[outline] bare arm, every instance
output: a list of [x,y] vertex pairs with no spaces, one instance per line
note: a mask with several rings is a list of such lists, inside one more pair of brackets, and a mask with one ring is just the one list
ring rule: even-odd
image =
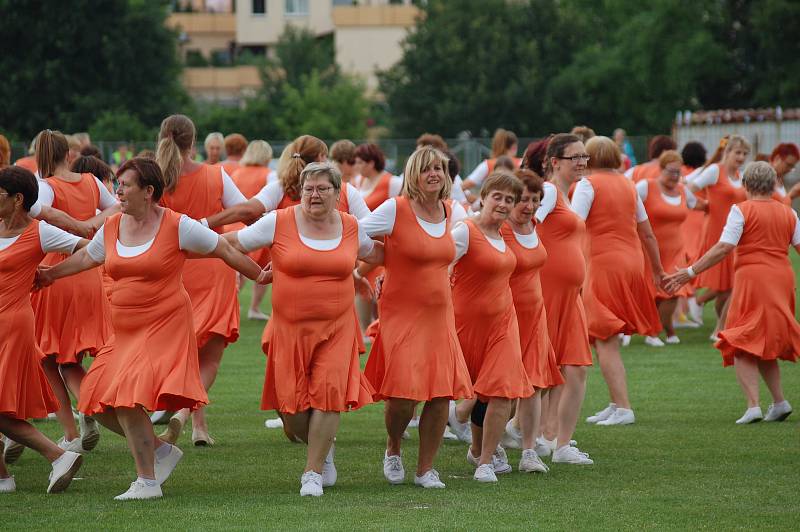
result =
[[[694,275],[690,274],[688,269],[681,269],[665,278],[665,289],[669,292],[674,292],[698,274],[714,266],[724,259],[735,247],[734,245],[722,242],[718,242],[701,257],[695,264],[691,266]],[[800,245],[795,247],[800,253]]]
[[382,242],[376,241],[374,246],[370,254],[366,256],[361,258],[362,262],[372,265],[371,271],[375,267],[384,263],[384,245]]
[[251,280],[258,281],[259,277],[262,273],[261,267],[245,254],[240,251],[230,244],[227,238],[220,236],[217,246],[208,256],[222,259],[226,264]]
[[238,222],[251,223],[265,213],[264,205],[258,199],[252,198],[250,200],[236,205],[211,216],[206,219],[209,228],[214,228],[219,226]]
[[85,221],[81,221],[74,218],[63,211],[54,208],[50,206],[43,205],[37,219],[43,220],[52,225],[75,235],[85,238],[91,238],[97,229],[91,224],[89,220]]
[[93,260],[85,248],[89,241],[84,239],[77,244],[76,249],[81,248],[62,262],[52,267],[46,267],[40,266],[37,275],[37,286],[41,287],[45,287],[54,283],[57,279],[73,275],[98,266],[101,264]]
[[102,211],[95,216],[87,220],[86,222],[91,224],[95,232],[102,226],[107,218],[112,215],[118,213],[121,209],[119,204],[116,204]]
[[242,253],[246,254],[248,251],[241,244],[238,238],[238,231],[231,231],[220,236],[227,241],[233,248]]

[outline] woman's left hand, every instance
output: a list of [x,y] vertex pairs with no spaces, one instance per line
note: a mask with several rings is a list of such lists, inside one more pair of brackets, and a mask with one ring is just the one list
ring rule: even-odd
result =
[[43,266],[38,266],[34,280],[33,291],[37,291],[49,286],[53,284],[55,281],[48,271],[52,269],[52,266]]
[[674,274],[663,276],[662,285],[663,289],[672,294],[685,284],[690,281],[692,277],[689,274],[687,269],[678,269]]
[[257,278],[255,282],[262,285],[271,284],[273,280],[273,274],[271,261],[262,271],[258,278]]

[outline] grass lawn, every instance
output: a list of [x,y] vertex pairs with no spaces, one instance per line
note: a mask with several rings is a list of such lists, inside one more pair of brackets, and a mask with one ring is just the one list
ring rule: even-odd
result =
[[[385,439],[381,403],[344,416],[337,443],[338,484],[318,499],[299,497],[299,479],[304,463],[304,446],[288,443],[280,430],[264,429],[264,420],[274,414],[258,411],[266,358],[260,352],[261,325],[243,320],[240,340],[227,350],[208,410],[211,430],[218,443],[214,448],[193,448],[188,429],[179,443],[186,455],[166,485],[163,500],[121,503],[111,500],[136,478],[133,463],[124,440],[107,431],[66,494],[46,496],[48,463],[28,449],[11,469],[16,476],[18,492],[0,497],[0,530],[173,529],[307,529],[358,530],[439,529],[456,530],[544,528],[566,530],[607,529],[744,529],[797,530],[800,524],[797,494],[800,483],[800,414],[796,413],[785,422],[735,426],[746,406],[731,369],[722,369],[720,356],[707,339],[710,328],[681,333],[682,345],[648,349],[638,337],[624,352],[637,424],[624,427],[595,427],[580,421],[574,437],[596,462],[593,466],[554,465],[548,475],[504,474],[495,486],[472,481],[473,470],[465,461],[466,446],[457,442],[445,442],[436,465],[448,489],[424,490],[413,485],[417,437],[415,430],[405,448],[406,485],[390,487],[383,478],[381,466]],[[598,367],[592,368],[581,420],[609,402]],[[796,408],[800,407],[800,373],[794,365],[783,364],[785,392]],[[61,435],[56,422],[42,422],[37,425],[55,440]],[[520,451],[508,451],[515,471]],[[762,385],[762,409],[771,401]],[[249,301],[249,291],[242,298],[244,309]]]

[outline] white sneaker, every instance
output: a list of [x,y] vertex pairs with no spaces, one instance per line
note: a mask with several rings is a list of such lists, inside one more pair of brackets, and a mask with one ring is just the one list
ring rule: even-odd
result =
[[685,315],[681,315],[679,319],[673,319],[672,324],[674,328],[679,329],[693,329],[700,328],[701,324],[696,322]]
[[549,469],[542,461],[537,454],[534,449],[524,449],[522,452],[522,456],[518,468],[520,472],[536,472],[547,473]]
[[[504,449],[499,444],[492,458],[492,465],[496,474],[503,474],[511,472],[512,468],[508,462],[508,459]],[[476,467],[479,467],[479,458],[471,454],[471,447],[468,447],[467,456],[466,456],[468,463]]]
[[444,483],[440,480],[438,472],[434,469],[429,470],[420,477],[415,475],[414,484],[424,488],[441,489],[446,487]]
[[265,422],[265,427],[267,428],[274,429],[283,428],[283,420],[280,418],[273,418],[271,419],[267,419]]
[[586,418],[586,423],[598,423],[599,421],[603,421],[609,418],[614,412],[617,408],[616,403],[609,403],[609,405],[604,409],[598,412],[594,415]]
[[513,426],[513,420],[509,420],[506,425],[504,434],[501,440],[501,444],[504,448],[521,449],[522,447],[522,435],[520,431]]
[[412,417],[412,418],[409,422],[407,428],[413,428],[418,429],[419,425],[419,417]]
[[49,477],[49,485],[47,489],[47,493],[57,493],[62,492],[67,489],[75,474],[81,468],[83,457],[78,453],[70,451],[65,451],[63,455],[57,459],[52,464],[52,470]]
[[594,463],[587,453],[581,452],[578,448],[571,445],[564,445],[554,451],[551,460],[554,463],[562,463],[578,465],[591,465]]
[[97,445],[100,439],[100,433],[98,423],[93,417],[82,414],[79,415],[79,424],[81,436],[80,440],[82,449],[86,452],[93,450]]
[[667,336],[665,340],[666,345],[667,344],[674,345],[680,344],[680,339],[677,335],[673,335],[671,336]]
[[79,437],[72,440],[67,440],[63,436],[57,443],[58,447],[66,451],[70,451],[78,453],[82,453],[85,452],[81,444],[81,438]]
[[403,433],[402,438],[403,440],[407,440],[411,438],[411,436],[407,429]]
[[784,421],[793,411],[791,406],[788,401],[785,400],[780,403],[774,404],[770,404],[766,415],[763,420],[769,422],[775,421],[778,422]]
[[168,423],[174,412],[166,411],[155,411],[150,417],[152,425],[163,425]]
[[332,444],[324,461],[322,471],[322,487],[330,487],[336,484],[338,474],[334,462],[335,448],[335,444]]
[[0,493],[11,493],[16,491],[15,479],[12,475],[11,477],[5,478],[0,479]]
[[133,500],[142,500],[149,499],[160,498],[164,495],[161,488],[157,481],[153,486],[148,486],[144,481],[137,479],[136,481],[132,482],[128,490],[124,493],[114,497],[114,500],[120,501]]
[[169,477],[183,457],[183,453],[176,445],[166,444],[171,446],[167,455],[160,459],[159,458],[157,452],[156,455],[154,465],[155,478],[159,485],[163,485]]
[[498,480],[494,470],[491,464],[484,464],[477,467],[474,474],[473,478],[479,482],[488,483],[496,483]]
[[659,337],[655,336],[646,336],[644,340],[644,343],[649,346],[654,347],[664,347],[665,345],[664,343]]
[[555,447],[555,440],[547,440],[542,434],[536,438],[535,443],[535,448],[536,454],[540,457],[545,457],[550,456]]
[[630,345],[631,339],[631,335],[623,335],[625,334],[621,335],[621,345],[622,347],[626,347]]
[[694,297],[692,297],[687,300],[688,306],[689,316],[693,322],[699,325],[703,325],[703,306],[699,305]]
[[633,424],[635,421],[634,410],[622,408],[616,408],[616,409],[611,416],[604,420],[596,422],[598,426],[624,425]]
[[715,343],[720,340],[719,336],[717,334],[713,333],[709,336],[709,340],[710,340]]
[[11,464],[17,461],[25,449],[25,446],[5,436],[4,444],[5,442],[5,448],[3,452],[4,460],[6,464]]
[[450,430],[450,426],[446,425],[443,434],[443,439],[448,440],[458,441],[458,436]]
[[760,406],[748,408],[743,416],[736,421],[736,424],[748,424],[758,422],[763,419],[763,415]]
[[302,475],[301,480],[300,496],[311,496],[318,497],[323,495],[323,480],[322,475],[312,470],[309,470]]
[[397,455],[390,456],[385,453],[383,465],[384,475],[388,482],[393,485],[400,484],[404,482],[405,473],[401,456]]
[[265,321],[269,320],[269,315],[264,313],[259,310],[249,309],[247,315],[248,319],[251,320]]
[[450,401],[449,405],[448,424],[450,428],[460,441],[468,444],[472,443],[471,427],[469,423],[462,423],[458,421],[456,414],[456,405],[455,401]]

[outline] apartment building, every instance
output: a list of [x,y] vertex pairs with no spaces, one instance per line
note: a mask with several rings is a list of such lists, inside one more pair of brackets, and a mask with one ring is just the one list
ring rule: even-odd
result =
[[409,0],[175,0],[168,24],[179,31],[179,50],[187,66],[184,73],[184,85],[194,98],[234,104],[259,88],[260,81],[256,67],[246,65],[230,66],[240,54],[268,55],[289,23],[306,29],[318,36],[333,35],[337,63],[343,71],[362,77],[371,91],[377,90],[376,71],[392,66],[401,56],[400,42],[420,11]]

